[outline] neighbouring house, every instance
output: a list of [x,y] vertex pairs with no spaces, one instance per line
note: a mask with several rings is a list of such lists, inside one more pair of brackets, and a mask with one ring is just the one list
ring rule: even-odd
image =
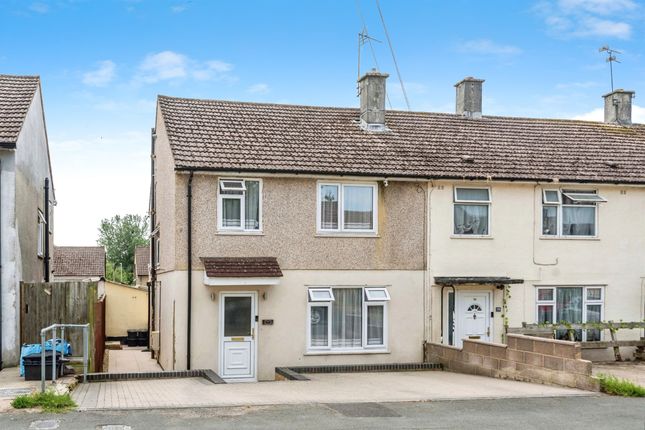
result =
[[22,76],[0,75],[0,368],[18,364],[20,343],[20,282],[36,282],[49,281],[51,273],[50,260],[53,244],[53,218],[55,199],[40,79],[36,76]]
[[148,325],[148,289],[146,285],[140,286],[127,285],[107,280],[105,282],[106,306],[106,335],[108,340],[118,340],[122,341],[126,339],[128,330],[145,330]]
[[92,280],[96,281],[105,278],[106,270],[106,253],[104,247],[98,246],[54,246],[54,255],[53,276],[55,281],[75,281]]
[[[387,74],[372,71],[359,78],[360,108],[346,108],[250,103],[159,96],[152,142],[152,183],[151,191],[153,324],[159,338],[151,344],[163,369],[212,368],[227,380],[273,380],[275,366],[422,362],[424,341],[460,346],[463,338],[503,342],[505,326],[518,326],[523,322],[642,320],[645,306],[645,232],[640,219],[645,210],[645,127],[631,122],[632,91],[617,90],[605,95],[605,122],[487,116],[482,114],[482,79],[467,78],[456,84],[456,114],[385,110]],[[596,330],[577,332],[578,339],[598,339]]]
[[135,250],[134,260],[135,274],[135,284],[139,287],[146,287],[148,283],[149,279],[150,246],[144,246],[142,247],[136,247]]

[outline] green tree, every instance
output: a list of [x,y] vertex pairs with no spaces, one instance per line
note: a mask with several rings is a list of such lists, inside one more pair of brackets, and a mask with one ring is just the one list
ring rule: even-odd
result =
[[144,216],[128,214],[124,216],[116,215],[109,219],[102,219],[99,229],[99,237],[97,242],[100,246],[104,246],[106,250],[107,264],[106,277],[107,279],[127,284],[131,284],[134,279],[134,252],[136,247],[148,245],[148,217]]

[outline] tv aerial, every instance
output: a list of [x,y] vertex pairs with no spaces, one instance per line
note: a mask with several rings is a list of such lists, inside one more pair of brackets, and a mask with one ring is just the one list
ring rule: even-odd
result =
[[605,45],[598,49],[600,53],[606,52],[607,54],[606,62],[608,62],[610,66],[611,92],[615,91],[614,90],[613,67],[613,62],[620,63],[615,54],[622,54],[622,52],[611,48],[607,45]]
[[[366,26],[365,28],[364,26],[360,33],[358,33],[358,75],[357,79],[360,79],[361,75],[361,55],[362,47],[367,44],[370,44],[370,49],[375,62],[376,62],[376,58],[372,44],[374,42],[381,43],[381,41],[369,36]],[[378,69],[378,64],[376,64],[376,65]]]

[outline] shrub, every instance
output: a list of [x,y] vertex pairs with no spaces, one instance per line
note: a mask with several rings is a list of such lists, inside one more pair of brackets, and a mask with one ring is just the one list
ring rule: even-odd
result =
[[610,375],[600,374],[598,377],[600,381],[600,387],[602,391],[608,394],[629,397],[645,397],[645,388],[630,381],[625,379],[620,379]]
[[11,404],[15,409],[21,409],[41,407],[44,412],[63,412],[76,407],[76,403],[72,399],[69,394],[57,394],[50,391],[43,393],[35,393],[19,396],[14,399]]

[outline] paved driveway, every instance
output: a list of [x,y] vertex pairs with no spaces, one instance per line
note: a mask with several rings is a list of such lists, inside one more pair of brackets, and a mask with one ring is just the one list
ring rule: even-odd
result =
[[645,362],[617,362],[613,363],[599,364],[594,363],[593,368],[593,375],[604,374],[609,374],[622,379],[626,379],[644,387],[645,387]]
[[549,397],[594,395],[586,391],[439,371],[414,372],[331,374],[307,375],[312,381],[285,381],[215,385],[201,378],[142,380],[92,383],[79,385],[72,395],[81,410],[112,409],[169,408],[216,406],[274,405],[285,404],[364,402],[388,402],[494,398]]

